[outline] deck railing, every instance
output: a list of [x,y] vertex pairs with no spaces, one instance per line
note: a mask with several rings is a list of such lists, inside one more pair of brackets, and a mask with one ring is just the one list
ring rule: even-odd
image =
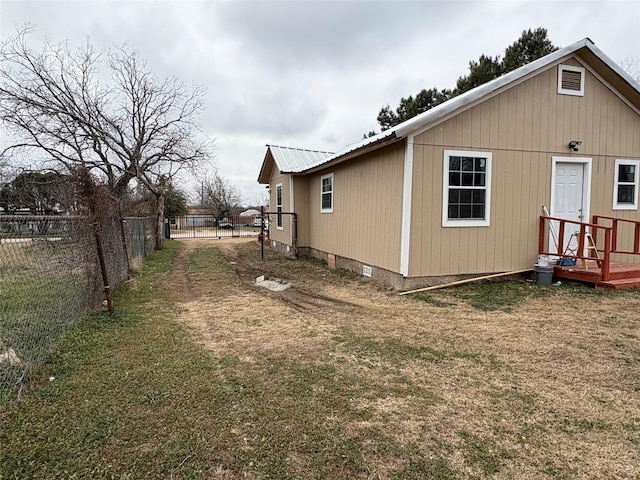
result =
[[[609,281],[610,261],[612,250],[612,245],[613,227],[595,223],[589,223],[548,216],[540,216],[539,231],[539,242],[538,255],[550,255],[557,256],[561,258],[571,258],[577,260],[592,260],[593,258],[589,253],[593,250],[587,249],[588,255],[584,255],[586,234],[590,233],[594,240],[598,253],[603,255],[599,258],[602,281]],[[574,253],[567,253],[566,245],[568,245],[572,234],[578,233],[577,238],[578,243]],[[545,247],[545,243],[548,245],[550,241],[545,242],[545,239],[553,238],[556,248],[555,252]],[[599,232],[603,232],[604,236],[603,247],[597,248],[597,239],[599,236]],[[567,230],[567,225],[571,226],[575,226],[567,237],[566,234]],[[550,222],[557,222],[558,229],[555,232],[555,226]],[[545,236],[547,231],[549,231],[549,237]]]
[[[607,221],[611,222],[612,233],[611,234],[611,253],[627,254],[634,255],[640,255],[640,221],[629,220],[613,217],[598,215],[593,215],[593,224],[600,225],[600,221]],[[634,233],[633,237],[633,250],[623,250],[618,248],[619,232],[619,226],[622,224],[632,224]],[[597,239],[597,233],[594,233],[594,239]]]

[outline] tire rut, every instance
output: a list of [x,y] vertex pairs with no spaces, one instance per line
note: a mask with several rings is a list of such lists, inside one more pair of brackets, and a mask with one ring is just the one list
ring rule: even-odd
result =
[[[255,279],[263,274],[267,278],[282,278],[282,276],[276,273],[268,271],[263,268],[258,268],[239,255],[232,245],[221,245],[220,250],[223,256],[233,269],[237,275],[244,283],[249,284],[274,297],[291,307],[301,312],[312,312],[317,313],[325,309],[332,308],[338,306],[344,310],[350,311],[361,310],[363,307],[357,304],[321,294],[299,286],[293,285],[286,290],[275,292],[255,286]],[[285,278],[286,281],[292,281]]]

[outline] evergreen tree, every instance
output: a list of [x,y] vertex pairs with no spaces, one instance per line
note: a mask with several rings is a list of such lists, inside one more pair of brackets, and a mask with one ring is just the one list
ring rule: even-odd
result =
[[[548,54],[557,49],[548,38],[546,29],[541,27],[532,31],[531,29],[523,31],[519,39],[505,49],[504,58],[500,60],[500,56],[493,57],[482,54],[477,61],[469,61],[469,73],[458,78],[455,90],[432,88],[428,90],[424,89],[414,97],[401,98],[398,107],[393,111],[389,105],[382,108],[378,114],[377,121],[383,131],[401,123],[434,107],[454,97],[479,86]],[[369,132],[365,137],[372,136],[373,132]]]
[[185,192],[179,188],[174,186],[171,181],[167,186],[165,193],[164,204],[164,213],[166,218],[172,218],[187,215],[188,209],[188,198]]

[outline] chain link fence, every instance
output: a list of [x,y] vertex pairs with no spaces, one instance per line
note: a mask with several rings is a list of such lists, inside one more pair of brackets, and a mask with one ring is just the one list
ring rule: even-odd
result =
[[20,390],[30,372],[44,363],[59,344],[67,331],[89,311],[99,306],[111,289],[128,279],[131,267],[136,268],[155,247],[154,218],[120,218],[118,204],[101,190],[90,191],[92,205],[83,216],[16,216],[0,215],[0,407],[12,395]]
[[130,269],[135,270],[140,268],[144,259],[155,249],[156,243],[155,231],[156,225],[156,219],[152,217],[124,217],[122,221],[124,231],[127,242],[126,243]]

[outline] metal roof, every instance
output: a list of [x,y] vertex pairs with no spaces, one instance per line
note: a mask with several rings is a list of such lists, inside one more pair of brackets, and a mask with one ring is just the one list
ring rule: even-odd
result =
[[296,173],[305,170],[315,164],[319,164],[323,163],[325,159],[334,155],[334,152],[328,152],[295,148],[272,145],[267,145],[278,167],[281,172],[289,172]]
[[392,137],[400,139],[424,130],[476,104],[486,98],[545,68],[548,68],[569,55],[585,48],[606,65],[629,85],[631,92],[640,93],[640,86],[621,68],[601,51],[595,45],[588,37],[579,41],[560,49],[504,75],[457,96],[427,111],[376,135],[362,140],[348,146],[336,153],[314,151],[281,147],[270,146],[275,157],[277,148],[281,158],[275,158],[280,170],[295,173],[307,172],[335,160],[341,161],[341,157],[350,158],[349,154],[374,144],[382,145]]

